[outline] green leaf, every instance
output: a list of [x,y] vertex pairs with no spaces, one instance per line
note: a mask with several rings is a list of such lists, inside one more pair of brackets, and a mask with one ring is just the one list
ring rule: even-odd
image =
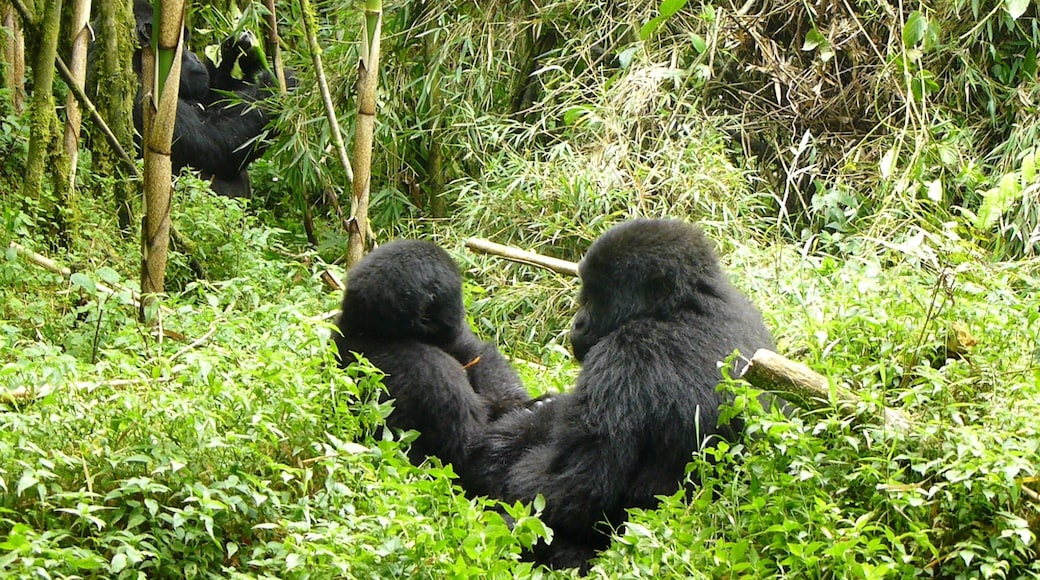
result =
[[592,108],[588,106],[575,106],[568,109],[564,113],[564,124],[571,126],[575,125],[588,115],[591,114]]
[[695,33],[690,33],[690,40],[693,47],[699,54],[703,54],[707,49],[707,45],[705,40],[699,35]]
[[806,35],[802,48],[803,51],[810,51],[815,49],[819,46],[827,43],[826,39],[816,28],[812,28]]
[[97,295],[97,290],[95,282],[89,277],[82,273],[79,272],[71,274],[70,281],[73,286],[77,286],[85,290],[89,295]]
[[34,472],[30,470],[25,470],[18,482],[16,490],[16,495],[20,495],[27,489],[37,484],[39,481]]
[[980,229],[990,229],[1010,207],[1021,190],[1016,174],[1010,173],[1003,176],[998,187],[992,188],[983,193],[983,200],[976,217],[976,226]]
[[640,45],[633,45],[622,51],[618,56],[618,61],[620,66],[623,70],[628,69],[636,53],[640,49]]
[[1022,160],[1021,170],[1022,182],[1022,186],[1026,187],[1033,182],[1036,177],[1036,150],[1029,150],[1024,156]]
[[675,14],[687,4],[688,0],[663,0],[659,9],[659,15],[653,18],[641,27],[639,35],[641,40],[646,40],[650,38],[663,23],[667,19]]
[[1034,78],[1037,72],[1037,52],[1035,48],[1031,47],[1026,52],[1025,57],[1022,63],[1022,73],[1028,78]]
[[105,266],[100,268],[96,271],[96,275],[104,282],[108,284],[119,284],[121,281],[121,276],[117,271],[109,267]]
[[124,569],[128,563],[127,558],[125,553],[118,553],[113,556],[110,566],[110,571],[114,573],[118,573]]
[[301,555],[297,553],[291,553],[286,556],[286,570],[292,570],[298,567],[304,563]]
[[938,202],[942,200],[943,196],[943,191],[942,182],[939,178],[927,183],[927,195],[928,199],[934,202]]
[[909,16],[903,30],[902,35],[904,46],[908,48],[916,46],[923,39],[928,27],[928,20],[920,11],[914,11]]
[[1017,19],[1023,15],[1029,7],[1031,0],[1005,0],[1005,7],[1012,19]]
[[649,39],[663,23],[665,19],[663,16],[658,16],[653,18],[640,28],[639,36],[640,40],[645,41]]
[[895,148],[892,148],[884,154],[880,162],[879,169],[882,177],[887,178],[893,174],[895,170],[897,157]]
[[688,0],[663,0],[660,9],[661,16],[669,17],[675,14],[687,4]]

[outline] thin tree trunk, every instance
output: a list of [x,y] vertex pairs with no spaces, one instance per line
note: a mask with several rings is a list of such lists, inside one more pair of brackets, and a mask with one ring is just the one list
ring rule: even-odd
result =
[[143,249],[141,290],[143,298],[139,316],[142,322],[151,322],[158,294],[163,292],[169,242],[172,198],[172,181],[171,146],[178,99],[183,37],[184,0],[162,0],[158,5],[160,27],[143,51],[142,60],[144,95],[144,176],[145,212],[142,234]]
[[[105,89],[97,92],[97,104],[106,119],[116,142],[127,149],[133,144],[134,130],[132,115],[132,103],[139,83],[132,67],[132,56],[136,48],[135,22],[129,0],[104,0],[99,3],[99,18],[97,51],[99,55],[97,78],[99,85]],[[133,221],[131,200],[138,190],[138,185],[130,179],[139,177],[136,166],[119,147],[95,146],[94,162],[97,174],[117,176],[112,186],[119,228],[124,232],[131,232]],[[115,157],[123,158],[124,163],[129,160],[130,166],[121,166]]]
[[281,54],[275,0],[264,0],[264,4],[267,10],[266,22],[266,29],[265,52],[270,59],[273,66],[278,83],[280,92],[286,92],[287,88],[285,73]]
[[12,94],[12,104],[14,111],[19,113],[23,110],[25,98],[24,78],[25,74],[25,46],[22,28],[16,15],[15,8],[11,5],[4,5],[0,10],[2,14],[2,27],[7,30],[0,35],[0,41],[3,47],[3,60],[7,67],[4,78],[4,87],[10,90]]
[[355,178],[353,182],[351,225],[349,232],[348,267],[358,263],[365,254],[365,239],[368,229],[368,210],[371,175],[371,161],[373,144],[376,108],[376,96],[378,80],[382,7],[382,0],[366,0],[364,35],[362,39],[358,70],[358,85],[359,89],[354,150],[354,160]]
[[[300,0],[301,9],[303,13],[303,23],[310,52],[323,102],[333,144],[338,154],[348,180],[354,181],[354,175],[342,136],[325,75],[321,57],[321,49],[317,39],[317,25],[315,15],[309,0]],[[350,231],[350,225],[339,202],[335,189],[329,188],[326,192],[327,197],[337,215],[343,224],[345,230]]]
[[[89,31],[87,27],[91,5],[91,0],[74,0],[72,20],[72,30],[75,36],[73,40],[70,63],[70,69],[73,75],[73,81],[81,90],[84,86],[85,82],[87,53],[89,41]],[[69,190],[74,192],[78,160],[82,116],[79,105],[74,94],[70,91],[66,103],[66,120],[64,146],[65,153],[69,161]]]
[[[43,213],[42,220],[45,224],[46,237],[53,244],[65,247],[69,245],[68,232],[65,226],[62,210],[55,201],[53,195],[47,195],[43,189],[44,175],[53,156],[58,155],[56,147],[56,134],[58,125],[53,89],[62,0],[50,0],[46,5],[43,19],[36,31],[38,40],[33,58],[33,91],[30,114],[30,139],[26,165],[26,172],[21,191],[22,197],[39,199]],[[23,4],[19,9],[28,29],[30,22],[36,22]]]
[[438,38],[439,34],[436,29],[436,21],[428,21],[434,24],[424,37],[424,59],[427,65],[428,101],[428,115],[431,125],[427,140],[427,155],[426,159],[427,181],[426,191],[429,201],[429,214],[436,218],[441,218],[447,215],[446,203],[443,196],[445,179],[443,172],[443,165],[440,129],[441,105],[441,82]]

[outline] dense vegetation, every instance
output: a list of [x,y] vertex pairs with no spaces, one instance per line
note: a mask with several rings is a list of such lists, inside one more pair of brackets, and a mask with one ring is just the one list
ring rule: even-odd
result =
[[[691,460],[702,485],[697,494],[663,498],[661,508],[635,513],[590,574],[598,577],[1007,578],[1040,577],[1040,388],[1037,133],[1037,3],[1029,0],[956,0],[935,5],[875,2],[767,2],[418,2],[387,5],[372,209],[376,241],[416,236],[442,243],[463,267],[471,324],[515,360],[533,393],[569,388],[576,372],[565,340],[578,280],[465,250],[464,239],[476,235],[575,261],[607,226],[631,216],[673,216],[701,223],[718,245],[735,283],[759,304],[785,355],[803,361],[861,396],[857,418],[826,410],[786,418],[758,409],[746,384],[729,382],[754,438]],[[64,201],[71,242],[66,249],[48,239],[51,191],[21,195],[29,119],[6,89],[0,102],[0,374],[0,575],[14,578],[245,577],[306,578],[570,576],[517,562],[521,548],[548,532],[535,517],[538,506],[506,506],[517,522],[510,529],[487,500],[465,498],[445,465],[410,466],[398,442],[372,437],[390,408],[375,402],[381,375],[370,367],[335,370],[329,322],[340,296],[321,282],[326,270],[341,277],[345,235],[324,199],[351,189],[327,149],[328,129],[316,90],[287,94],[277,143],[253,173],[255,196],[248,201],[217,198],[190,175],[178,179],[173,220],[198,247],[172,254],[159,329],[140,326],[130,297],[141,267],[137,235],[119,232],[112,196],[113,176],[93,171],[91,149],[85,145],[75,197]],[[358,7],[318,1],[323,56],[344,129],[352,126]],[[288,62],[306,88],[315,83],[294,3],[277,1]],[[194,10],[195,48],[215,43],[228,28],[229,7]],[[881,405],[902,408],[914,419],[911,431],[895,431],[877,418]],[[33,265],[11,241],[73,270],[68,277]],[[261,3],[243,2],[247,21]]]

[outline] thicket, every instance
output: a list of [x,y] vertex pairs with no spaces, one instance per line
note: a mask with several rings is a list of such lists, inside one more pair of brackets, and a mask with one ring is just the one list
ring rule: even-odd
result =
[[[565,341],[578,280],[466,251],[463,239],[478,235],[573,260],[610,224],[638,214],[699,221],[716,241],[733,280],[761,307],[785,355],[803,361],[862,396],[858,418],[822,411],[786,418],[761,411],[745,384],[728,382],[749,422],[750,440],[691,459],[702,486],[695,495],[663,498],[660,508],[636,512],[591,573],[595,577],[1012,578],[1040,576],[1040,421],[1037,230],[1036,3],[1024,0],[894,4],[851,0],[839,2],[414,2],[387,10],[372,211],[377,240],[419,236],[445,244],[463,267],[471,324],[512,356],[534,392],[569,388],[576,370]],[[134,287],[140,260],[136,240],[119,235],[107,176],[82,169],[72,250],[52,257],[74,271],[68,279],[30,264],[11,248],[0,262],[0,393],[28,388],[35,396],[0,402],[0,574],[11,577],[564,577],[517,562],[521,548],[546,533],[529,506],[507,506],[517,525],[510,529],[488,501],[464,498],[447,466],[410,466],[397,441],[374,439],[375,428],[391,408],[375,403],[380,373],[361,365],[345,373],[334,369],[327,316],[340,299],[320,281],[343,251],[345,236],[320,202],[325,191],[350,191],[325,149],[327,130],[314,90],[288,96],[278,144],[253,174],[257,197],[247,202],[217,199],[192,177],[177,183],[173,222],[199,244],[192,254],[173,253],[161,329],[139,327],[128,289],[106,295],[97,286]],[[7,91],[0,94],[0,240],[45,253],[37,201],[18,196],[28,128]],[[320,36],[338,104],[350,112],[358,12],[334,2],[320,2]],[[288,5],[284,6],[286,57],[305,87],[312,77]],[[880,404],[903,408],[915,421],[911,432],[892,431],[876,418]],[[198,44],[223,26],[212,11],[197,10]],[[310,244],[302,223],[304,206],[312,206],[319,239]],[[201,280],[188,258],[205,266]]]

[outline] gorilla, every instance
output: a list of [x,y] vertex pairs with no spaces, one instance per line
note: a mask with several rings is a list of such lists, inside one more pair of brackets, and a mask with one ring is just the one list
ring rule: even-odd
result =
[[396,430],[416,430],[421,433],[408,452],[410,460],[417,465],[428,456],[437,456],[444,464],[452,463],[464,482],[468,476],[466,456],[469,447],[481,436],[489,421],[531,401],[516,372],[493,344],[479,340],[466,323],[461,280],[457,266],[445,250],[432,243],[415,240],[396,240],[372,251],[349,271],[335,343],[342,368],[356,360],[353,352],[363,356],[384,372],[387,397],[396,400],[386,426]]
[[546,498],[542,520],[555,530],[552,543],[537,545],[528,557],[551,567],[587,569],[589,560],[609,543],[609,534],[626,520],[626,509],[655,507],[655,496],[678,491],[692,455],[720,439],[735,441],[743,427],[739,420],[719,425],[723,396],[716,389],[722,377],[718,365],[736,350],[747,354],[774,344],[757,308],[729,282],[716,257],[712,244],[699,228],[679,221],[639,219],[613,227],[594,243],[578,266],[582,284],[570,337],[573,354],[583,365],[573,389],[532,405],[524,405],[494,421],[470,451],[471,491],[507,501],[531,501],[540,493]]
[[[259,41],[251,31],[246,30],[230,36],[221,43],[219,66],[206,57],[205,64],[209,78],[209,86],[219,94],[235,95],[256,98],[260,96],[263,88],[273,87],[276,82],[272,73],[266,67],[260,51]],[[240,78],[233,75],[237,64]]]
[[[212,181],[211,187],[216,193],[230,197],[246,197],[252,194],[246,167],[266,150],[264,138],[271,113],[262,105],[276,83],[259,56],[259,44],[251,34],[233,35],[222,44],[222,59],[219,67],[201,59],[187,48],[183,48],[178,100],[171,154],[174,173],[187,166],[198,170],[202,178]],[[146,0],[135,0],[134,7],[139,43],[150,42],[153,10]],[[139,88],[132,115],[139,134],[143,128],[143,88]],[[141,50],[134,53],[134,69],[141,80]],[[237,63],[243,79],[235,79],[230,75]],[[219,73],[215,78],[211,77],[210,68]]]

